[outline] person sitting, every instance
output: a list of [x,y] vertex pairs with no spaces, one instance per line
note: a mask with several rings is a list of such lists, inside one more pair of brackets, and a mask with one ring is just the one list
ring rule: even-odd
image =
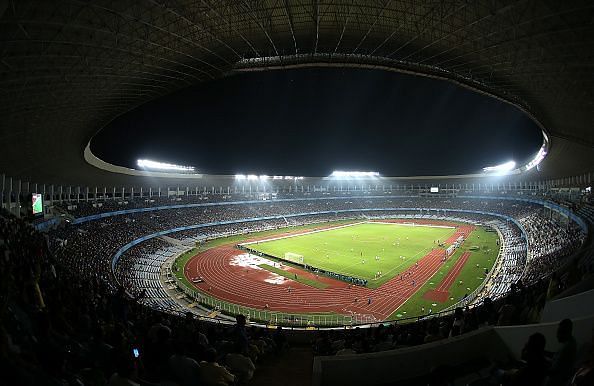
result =
[[545,350],[546,340],[543,334],[539,333],[535,333],[530,336],[528,341],[522,350],[521,359],[525,362],[525,366],[521,368],[511,375],[511,384],[519,386],[538,386],[542,385],[550,365],[545,355]]
[[570,319],[564,319],[559,324],[557,331],[557,340],[562,346],[553,356],[547,386],[565,385],[569,380],[573,373],[577,350],[577,344],[575,339],[572,334],[573,324]]
[[235,376],[228,371],[225,367],[218,364],[216,360],[217,354],[216,350],[214,348],[210,348],[205,351],[205,361],[200,362],[200,384],[207,386],[225,386],[232,385],[235,381]]
[[188,386],[197,385],[200,377],[200,366],[195,360],[187,356],[183,342],[176,341],[174,345],[174,354],[170,357],[168,362],[169,366],[169,371],[173,377],[180,386]]
[[109,381],[108,386],[139,386],[139,384],[133,380],[136,378],[136,372],[134,364],[132,360],[129,356],[125,355],[121,355],[117,362],[116,368],[116,372],[110,377]]
[[356,352],[352,347],[352,340],[348,339],[346,341],[345,339],[344,347],[340,350],[337,351],[336,355],[339,356],[348,355],[352,355],[356,354]]
[[226,355],[225,362],[230,371],[236,376],[238,383],[246,383],[252,379],[254,372],[256,368],[254,364],[251,359],[242,353],[241,348],[238,344],[234,344],[232,352]]
[[572,377],[571,386],[581,386],[594,385],[594,329],[589,349],[587,351],[588,355],[578,368],[574,376]]

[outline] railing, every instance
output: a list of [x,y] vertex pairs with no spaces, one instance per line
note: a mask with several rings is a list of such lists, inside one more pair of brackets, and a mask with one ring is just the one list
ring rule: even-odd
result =
[[[472,304],[477,298],[483,290],[487,284],[489,284],[494,273],[496,269],[491,269],[485,278],[479,286],[470,294],[464,299],[460,302],[458,306],[463,306]],[[500,263],[501,255],[504,250],[505,246],[505,239],[501,232],[498,228],[494,227],[498,234],[499,240],[501,240],[500,246],[497,257],[494,262],[493,267]]]
[[251,321],[256,323],[256,324],[307,328],[328,327],[340,327],[348,325],[364,324],[374,322],[371,317],[364,315],[314,314],[287,313],[268,310],[263,310],[227,302],[219,299],[205,292],[191,289],[176,275],[172,271],[171,275],[176,284],[177,288],[193,301],[202,305],[216,312],[231,316],[242,314]]
[[[448,315],[454,312],[453,308],[430,314],[384,321],[378,321],[368,315],[354,314],[350,315],[330,314],[308,314],[290,313],[262,310],[238,305],[223,301],[201,291],[189,289],[177,276],[171,273],[178,289],[195,302],[200,304],[210,309],[214,312],[219,312],[231,316],[242,314],[254,325],[259,325],[264,327],[277,326],[308,329],[333,328],[343,329],[357,327],[372,327],[387,324],[403,324]],[[216,316],[200,316],[200,318],[210,319],[218,322],[229,323],[229,321]]]

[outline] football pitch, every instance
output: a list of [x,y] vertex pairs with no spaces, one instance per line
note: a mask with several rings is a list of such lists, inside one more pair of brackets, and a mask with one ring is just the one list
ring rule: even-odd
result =
[[361,223],[356,225],[341,227],[323,231],[249,244],[250,249],[283,259],[287,252],[303,256],[303,263],[312,266],[333,272],[368,280],[368,288],[376,288],[413,265],[438,245],[438,241],[443,242],[455,233],[455,227],[439,227],[418,225],[414,226],[395,223]]

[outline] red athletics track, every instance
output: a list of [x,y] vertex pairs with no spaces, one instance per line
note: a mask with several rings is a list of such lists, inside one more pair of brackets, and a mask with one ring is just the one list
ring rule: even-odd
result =
[[449,293],[448,291],[451,286],[454,282],[455,278],[458,276],[466,262],[470,256],[471,252],[464,252],[459,258],[454,265],[436,288],[435,290],[431,290],[424,294],[423,297],[429,300],[435,301],[443,303],[443,302],[447,301]]
[[[272,276],[268,271],[231,265],[233,258],[246,253],[228,245],[207,250],[190,259],[183,270],[186,277],[202,276],[204,283],[194,284],[197,288],[222,300],[248,307],[263,309],[268,305],[268,309],[281,312],[304,313],[312,313],[331,312],[343,314],[355,313],[374,317],[377,320],[383,320],[387,318],[435,274],[441,265],[445,251],[441,248],[434,250],[419,260],[418,264],[399,274],[376,289],[346,285],[344,282],[328,278],[322,280],[331,286],[324,289],[313,288],[291,280],[277,285],[263,281]],[[462,234],[467,234],[474,230],[474,226],[460,226],[446,242],[452,243]],[[372,304],[367,304],[370,297]],[[440,226],[446,224],[439,221]]]

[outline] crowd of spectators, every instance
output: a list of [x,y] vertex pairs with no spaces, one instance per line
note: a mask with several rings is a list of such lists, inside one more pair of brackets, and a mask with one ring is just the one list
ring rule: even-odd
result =
[[585,236],[577,226],[570,222],[564,227],[555,222],[541,213],[535,212],[518,220],[526,230],[528,241],[528,249],[529,257],[523,277],[524,282],[531,282],[537,280],[543,276],[549,275],[565,262],[564,257],[569,255],[574,251],[581,246]]
[[[227,212],[234,211],[233,207],[240,207],[240,210],[251,209],[253,214],[262,216],[283,215],[301,212],[327,210],[390,208],[460,209],[495,212],[512,216],[520,216],[522,212],[538,206],[525,202],[512,202],[502,199],[477,199],[465,197],[430,197],[408,196],[372,196],[350,195],[346,197],[340,196],[312,196],[294,195],[284,198],[278,197],[272,200],[258,200],[240,195],[233,196],[213,195],[211,196],[186,196],[177,199],[165,198],[138,199],[126,201],[109,200],[100,202],[82,201],[75,204],[62,203],[58,205],[76,217],[83,217],[96,214],[133,209],[192,205],[189,209],[197,210],[211,208],[215,211],[219,208]],[[177,210],[173,208],[167,210]]]
[[460,335],[487,326],[503,326],[538,322],[539,314],[545,302],[548,282],[542,281],[530,287],[524,286],[521,281],[513,285],[507,296],[494,300],[488,297],[479,304],[472,307],[459,307],[455,309],[454,313],[432,318],[421,318],[417,323],[381,325],[373,329],[362,329],[358,328],[346,330],[321,332],[314,344],[314,351],[320,355],[343,355],[348,348],[348,353],[368,353],[414,346]]
[[[0,260],[2,294],[0,336],[0,365],[11,378],[11,384],[86,384],[93,385],[171,381],[183,386],[197,377],[205,384],[209,384],[208,377],[218,375],[221,382],[245,381],[251,377],[258,362],[286,345],[282,331],[271,335],[268,330],[247,328],[241,316],[234,327],[195,321],[190,314],[184,317],[159,312],[140,305],[115,283],[110,269],[111,257],[124,244],[140,236],[192,222],[201,223],[258,216],[272,212],[292,213],[295,203],[290,201],[286,207],[279,203],[268,206],[236,205],[220,214],[217,207],[189,209],[196,217],[189,221],[186,209],[142,213],[111,217],[74,226],[60,227],[45,237],[25,223],[6,213],[0,215],[0,250],[5,258]],[[456,313],[404,325],[392,324],[375,328],[322,332],[313,345],[316,354],[340,354],[380,351],[419,344],[458,335],[488,325],[505,325],[535,321],[547,295],[548,280],[539,280],[540,274],[529,287],[519,281],[512,286],[508,295],[495,300],[486,297],[480,306],[456,309]],[[225,234],[239,224],[226,224],[206,228],[210,235]],[[528,205],[499,210],[525,217],[535,210]],[[274,219],[272,223],[250,221],[249,226],[264,228],[281,226],[287,219]],[[305,221],[336,219],[336,215],[325,214]],[[386,212],[367,212],[363,210],[354,214],[366,217]],[[163,246],[160,241],[152,241],[151,248]],[[133,255],[119,270],[134,262]],[[493,203],[474,203],[473,206],[489,206]],[[246,230],[244,225],[231,231]],[[336,207],[334,203],[325,202],[326,206]],[[469,203],[459,203],[468,209]],[[473,218],[468,213],[460,217]]]
[[[147,257],[171,246],[168,242],[159,238],[154,238],[145,241],[127,250],[126,253],[122,254],[115,267],[114,274],[118,282],[128,293],[140,298],[144,296],[143,291],[147,288],[139,280],[139,274],[142,274],[146,271],[153,268],[154,261],[150,261]],[[160,267],[154,267],[157,271]]]
[[[50,233],[50,247],[60,261],[78,272],[82,278],[103,281],[114,290],[114,279],[111,270],[112,258],[121,247],[138,238],[157,232],[180,227],[196,227],[170,235],[190,245],[199,240],[267,229],[350,218],[390,217],[396,214],[403,216],[456,217],[463,221],[480,222],[494,221],[492,217],[476,213],[454,212],[459,209],[498,213],[524,219],[529,230],[534,231],[538,238],[529,244],[536,248],[542,240],[552,237],[560,237],[562,241],[554,253],[548,253],[541,259],[534,258],[525,282],[529,282],[534,277],[547,274],[557,265],[545,264],[546,260],[557,263],[578,245],[579,232],[566,233],[555,223],[547,223],[546,228],[535,221],[525,220],[538,217],[538,206],[528,203],[503,200],[460,198],[408,197],[399,199],[393,198],[350,197],[346,198],[280,201],[266,201],[173,208],[165,210],[147,211],[107,217],[74,225],[62,226]],[[519,229],[511,224],[502,224],[498,227],[507,229],[506,256],[503,269],[499,271],[499,286],[494,291],[501,296],[513,282],[520,278],[526,262],[525,243],[518,235]],[[125,256],[118,265],[117,271],[127,288],[131,288],[129,276],[124,275],[133,260]],[[368,210],[378,208],[412,208],[405,210]],[[316,215],[291,216],[295,214],[321,212]],[[541,251],[534,249],[532,256],[539,257]],[[218,222],[229,222],[221,225],[212,225]],[[271,219],[253,221],[263,217]],[[427,211],[428,207],[439,210]]]
[[[179,192],[175,189],[171,191],[154,189],[149,193],[148,189],[144,190],[141,197],[139,188],[135,190],[135,195],[131,196],[128,191],[123,198],[121,191],[116,191],[115,196],[110,192],[106,195],[101,194],[96,197],[91,194],[88,200],[83,196],[55,203],[55,205],[77,217],[83,217],[113,211],[163,206],[243,201],[259,201],[281,199],[323,199],[331,197],[352,198],[357,199],[384,196],[388,197],[413,198],[422,195],[419,190],[409,189],[402,189],[390,190],[384,188],[380,189],[331,191],[318,191],[298,190],[272,192],[269,188],[267,192],[260,192],[234,191],[234,189],[216,189],[216,191],[192,188],[188,190],[184,189]],[[507,198],[511,197],[544,199],[552,201],[575,210],[579,204],[574,197],[567,198],[561,191],[546,191],[480,190],[466,190],[462,189],[457,191],[456,195],[458,199],[464,199],[470,197],[482,196]],[[448,196],[435,195],[429,199],[442,199]],[[587,201],[592,197],[578,195]]]
[[56,204],[60,209],[77,217],[85,217],[107,212],[144,208],[152,208],[162,206],[169,206],[191,204],[209,203],[216,202],[231,201],[231,196],[225,195],[214,195],[202,194],[204,195],[170,196],[164,195],[160,196],[156,195],[151,195],[151,197],[132,197],[111,199],[91,200],[64,201]]
[[77,271],[53,255],[44,236],[19,219],[3,212],[0,216],[0,270],[2,274],[0,298],[0,369],[3,383],[14,385],[160,385],[226,385],[246,383],[252,377],[258,363],[282,352],[288,346],[282,329],[272,332],[262,329],[254,329],[245,325],[245,318],[238,316],[236,325],[204,323],[194,319],[192,315],[179,316],[158,312],[139,305],[121,287],[114,291],[97,277],[90,279],[81,277]]

